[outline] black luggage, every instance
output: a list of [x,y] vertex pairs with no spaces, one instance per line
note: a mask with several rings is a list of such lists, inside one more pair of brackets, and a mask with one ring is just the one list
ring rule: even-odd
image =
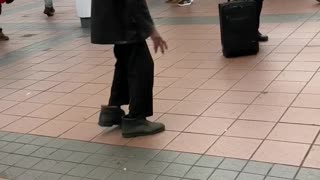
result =
[[223,51],[223,55],[226,57],[232,57],[249,55],[258,54],[259,50],[258,34],[257,7],[255,0],[236,0],[232,1],[228,0],[228,2],[219,4],[220,27],[221,31],[221,39]]

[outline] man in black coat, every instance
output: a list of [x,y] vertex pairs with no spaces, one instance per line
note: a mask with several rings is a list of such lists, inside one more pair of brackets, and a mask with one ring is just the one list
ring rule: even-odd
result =
[[[147,37],[151,37],[156,53],[159,48],[163,54],[167,47],[166,43],[161,37],[155,27],[145,0],[92,0],[91,35],[91,41],[95,44],[114,44],[114,53],[117,61],[115,65],[115,69],[114,76],[109,103],[107,106],[102,106],[99,121],[99,126],[108,127],[115,125],[121,125],[123,137],[127,138],[155,134],[165,130],[165,126],[161,123],[149,122],[146,118],[153,115],[153,95],[154,63],[146,41]],[[129,112],[126,116],[120,106],[129,104]]]
[[[260,17],[263,5],[263,0],[256,0],[257,4],[257,12],[258,16],[257,20],[258,22],[258,27],[260,27]],[[258,36],[258,40],[261,41],[268,41],[268,36],[264,35],[262,35],[259,31]]]

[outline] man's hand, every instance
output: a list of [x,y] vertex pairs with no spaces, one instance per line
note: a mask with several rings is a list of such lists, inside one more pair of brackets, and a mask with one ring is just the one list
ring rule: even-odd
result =
[[155,27],[151,35],[151,38],[154,44],[154,49],[156,54],[157,53],[159,48],[160,48],[162,54],[163,53],[168,49],[168,47],[166,41],[163,40],[159,33],[156,29]]

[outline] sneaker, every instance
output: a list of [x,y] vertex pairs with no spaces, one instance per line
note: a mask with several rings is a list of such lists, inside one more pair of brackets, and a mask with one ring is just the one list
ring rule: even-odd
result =
[[127,116],[124,116],[122,120],[122,136],[125,138],[131,138],[141,136],[153,135],[164,131],[165,129],[165,125],[161,123],[147,121],[146,118],[131,118]]
[[125,113],[121,108],[117,107],[105,106],[101,106],[101,112],[100,110],[99,120],[98,124],[102,127],[110,127],[114,125],[121,125],[122,118],[125,114]]
[[193,2],[193,0],[181,0],[178,2],[178,6],[183,7],[184,6],[188,6],[192,4]]
[[55,10],[53,7],[45,7],[44,14],[45,14],[49,17],[54,16]]

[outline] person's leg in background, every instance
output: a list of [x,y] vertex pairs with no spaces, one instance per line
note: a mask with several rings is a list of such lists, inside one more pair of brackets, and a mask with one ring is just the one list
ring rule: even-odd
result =
[[[260,18],[263,6],[263,0],[256,0],[257,4],[257,16],[258,14],[257,18],[258,28],[260,27]],[[268,41],[268,36],[261,34],[259,30],[258,35],[258,40],[260,41],[264,41],[262,42]]]
[[44,0],[45,4],[45,8],[44,13],[45,14],[49,17],[54,15],[55,9],[54,9],[52,0]]
[[3,33],[3,29],[1,27],[0,30],[0,41],[5,41],[9,40],[9,37],[7,36]]

